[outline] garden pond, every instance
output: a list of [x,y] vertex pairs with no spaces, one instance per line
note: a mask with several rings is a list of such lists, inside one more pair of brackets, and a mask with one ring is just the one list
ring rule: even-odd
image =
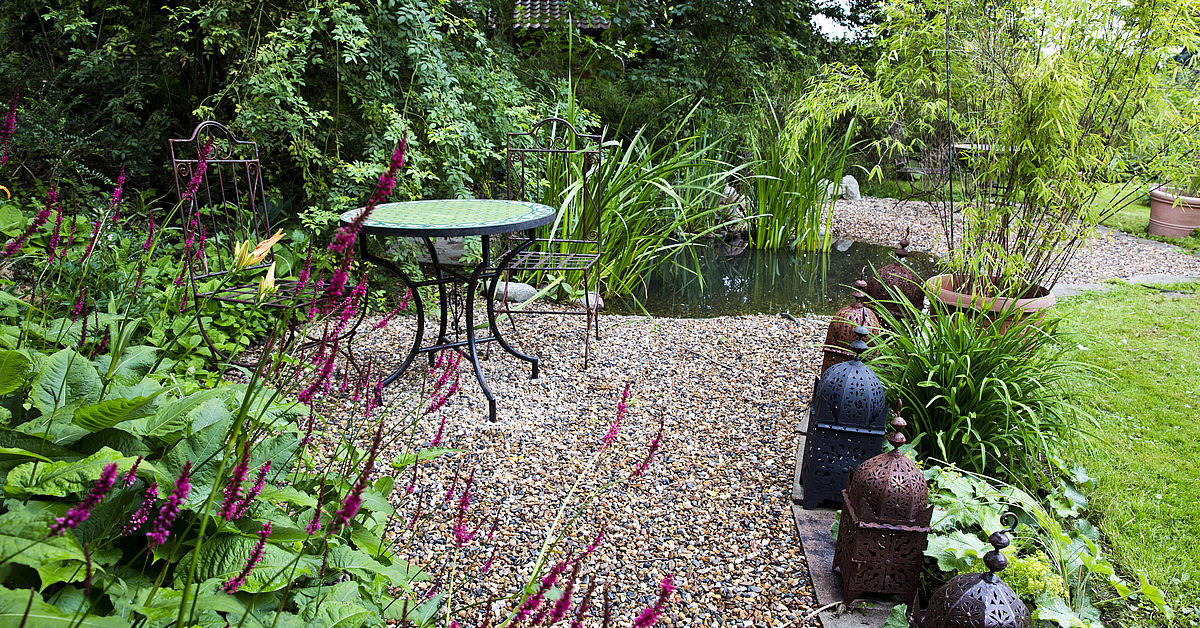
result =
[[[641,314],[677,318],[705,318],[730,315],[789,312],[794,315],[831,314],[852,301],[853,284],[866,266],[878,268],[896,261],[893,247],[838,239],[828,252],[746,249],[738,252],[726,245],[694,247],[700,273],[692,273],[688,250],[678,253],[674,262],[662,265],[651,274],[642,290],[628,297],[613,300],[608,311],[623,314]],[[926,277],[936,274],[936,259],[927,254],[914,252],[905,260],[918,275]]]

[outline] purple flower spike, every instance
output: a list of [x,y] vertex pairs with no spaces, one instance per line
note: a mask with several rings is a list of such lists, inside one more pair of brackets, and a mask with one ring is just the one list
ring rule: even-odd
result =
[[227,593],[232,594],[237,592],[245,583],[246,579],[254,567],[262,558],[265,548],[266,541],[271,532],[272,525],[269,521],[264,524],[258,535],[259,539],[247,560],[241,572],[224,585],[223,590]]
[[129,488],[137,480],[137,472],[140,465],[144,458],[143,456],[139,456],[135,462],[135,463],[127,473],[123,482],[124,488]]
[[233,469],[228,483],[224,490],[225,496],[220,509],[220,515],[227,520],[235,519],[242,501],[242,495],[241,486],[244,481],[248,469],[250,449],[250,445],[248,441],[244,445],[241,457],[238,463]]
[[459,498],[456,519],[453,529],[456,546],[461,548],[475,536],[476,532],[471,530],[467,524],[466,518],[468,513],[474,476],[474,471],[473,469],[464,486],[463,492]]
[[539,608],[544,600],[545,594],[548,592],[565,570],[567,566],[573,561],[569,558],[557,564],[542,580],[541,585],[535,594],[526,599],[518,609],[514,620],[511,625],[518,625],[522,622],[531,614]]
[[306,528],[306,532],[311,536],[321,529],[321,523],[322,503],[324,495],[325,485],[324,478],[318,491],[317,500],[313,516]]
[[634,628],[648,628],[657,622],[665,608],[666,603],[670,595],[675,589],[673,582],[673,575],[668,575],[662,580],[660,593],[658,598],[652,606],[643,610],[635,620],[633,624]]
[[602,439],[602,449],[610,446],[615,442],[621,426],[622,421],[627,411],[627,401],[630,395],[630,383],[627,383],[625,387],[618,405],[616,414],[613,421],[610,426],[608,431]]
[[362,494],[370,480],[370,475],[373,470],[377,454],[381,445],[384,423],[381,421],[376,431],[368,457],[357,481],[344,500],[342,508],[333,516],[328,528],[330,532],[335,532],[341,527],[348,525],[361,507],[362,503]]
[[192,175],[181,199],[185,203],[193,198],[198,189],[208,165],[208,158],[214,145],[211,137],[203,147],[198,150],[198,158]]
[[3,251],[3,256],[10,256],[20,251],[24,244],[33,233],[47,222],[53,209],[57,203],[57,193],[56,188],[52,187],[49,192],[45,205],[38,213],[35,218],[17,238],[7,243]]
[[329,247],[330,251],[337,253],[344,253],[354,242],[363,224],[379,203],[383,202],[391,194],[396,182],[396,174],[404,164],[407,144],[407,134],[405,134],[393,154],[387,170],[381,175],[374,192],[367,202],[363,209],[351,224],[341,227]]
[[122,166],[110,201],[109,210],[112,216],[112,221],[115,225],[119,221],[120,213],[122,191],[125,180],[125,168]]
[[173,524],[180,511],[180,505],[186,498],[191,488],[190,482],[191,464],[189,459],[185,464],[179,476],[176,480],[174,488],[164,504],[160,509],[158,515],[152,525],[151,531],[146,534],[149,543],[151,547],[164,544],[168,538]]
[[9,143],[12,136],[15,131],[17,107],[19,103],[19,89],[13,93],[8,111],[5,117],[3,124],[0,124],[0,146],[4,150],[0,157],[0,165],[6,164],[7,160]]
[[259,469],[255,483],[243,498],[238,508],[235,518],[240,518],[245,514],[251,504],[261,492],[265,484],[265,478],[270,469],[271,465],[269,460]]
[[49,536],[59,536],[67,529],[73,529],[88,518],[93,510],[104,498],[114,485],[118,475],[116,462],[105,466],[105,467],[89,494],[75,506],[68,510],[65,516],[56,519],[56,523],[50,527]]
[[156,482],[148,487],[143,503],[130,519],[128,523],[121,533],[121,536],[126,536],[140,529],[148,520],[151,509],[158,496],[158,486]]

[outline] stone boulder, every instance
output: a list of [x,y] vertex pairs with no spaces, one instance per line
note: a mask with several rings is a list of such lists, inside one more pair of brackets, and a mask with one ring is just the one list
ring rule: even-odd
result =
[[499,281],[497,286],[494,299],[499,300],[505,300],[511,303],[522,303],[533,299],[537,293],[537,289],[528,284],[517,282],[511,282]]
[[586,295],[586,297],[580,297],[572,300],[572,305],[581,309],[587,308],[589,304],[597,311],[604,311],[604,302],[602,298],[598,293],[589,291]]

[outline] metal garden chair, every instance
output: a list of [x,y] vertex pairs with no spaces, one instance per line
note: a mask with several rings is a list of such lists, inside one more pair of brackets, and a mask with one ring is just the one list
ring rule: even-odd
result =
[[599,265],[602,253],[603,167],[604,145],[601,136],[580,133],[566,120],[551,116],[534,124],[528,132],[508,133],[506,179],[508,199],[542,203],[559,208],[555,223],[539,229],[534,244],[517,256],[508,267],[510,271],[542,282],[554,276],[578,278],[585,294],[582,309],[513,309],[501,298],[501,311],[513,313],[581,315],[586,317],[584,340],[584,368],[588,366],[591,334],[600,339],[599,306],[592,298],[600,292]]
[[[189,138],[167,140],[177,192],[183,200],[199,167],[201,150],[211,143],[206,165],[189,199],[181,207],[176,221],[185,240],[193,242],[193,249],[204,247],[193,254],[188,274],[188,288],[192,308],[199,308],[206,298],[233,303],[258,303],[263,307],[287,310],[299,304],[325,298],[317,293],[317,282],[277,279],[274,293],[259,300],[259,275],[252,273],[253,281],[228,281],[213,289],[211,280],[220,279],[235,270],[234,244],[248,241],[252,247],[271,236],[274,227],[265,196],[256,142],[236,139],[227,127],[215,121],[205,121],[198,124]],[[215,358],[228,361],[230,356],[217,348],[204,327],[201,315],[200,335]],[[359,307],[359,316],[341,338],[352,335],[366,308]],[[266,268],[273,262],[273,255],[268,252],[266,258],[249,270]],[[295,333],[299,317],[293,316],[289,322],[288,337]]]

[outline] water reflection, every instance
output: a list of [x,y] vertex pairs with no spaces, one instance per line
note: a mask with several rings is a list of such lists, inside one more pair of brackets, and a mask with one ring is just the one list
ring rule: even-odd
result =
[[[851,300],[852,285],[863,266],[881,267],[895,261],[892,247],[840,240],[831,251],[824,253],[746,249],[737,255],[724,255],[721,247],[697,247],[695,251],[699,264],[700,275],[693,274],[690,264],[665,264],[650,276],[644,292],[611,303],[610,312],[639,315],[643,308],[652,315],[679,318],[700,318],[753,313],[831,314]],[[912,252],[906,261],[919,276],[927,277],[935,273],[937,263],[930,255]]]

